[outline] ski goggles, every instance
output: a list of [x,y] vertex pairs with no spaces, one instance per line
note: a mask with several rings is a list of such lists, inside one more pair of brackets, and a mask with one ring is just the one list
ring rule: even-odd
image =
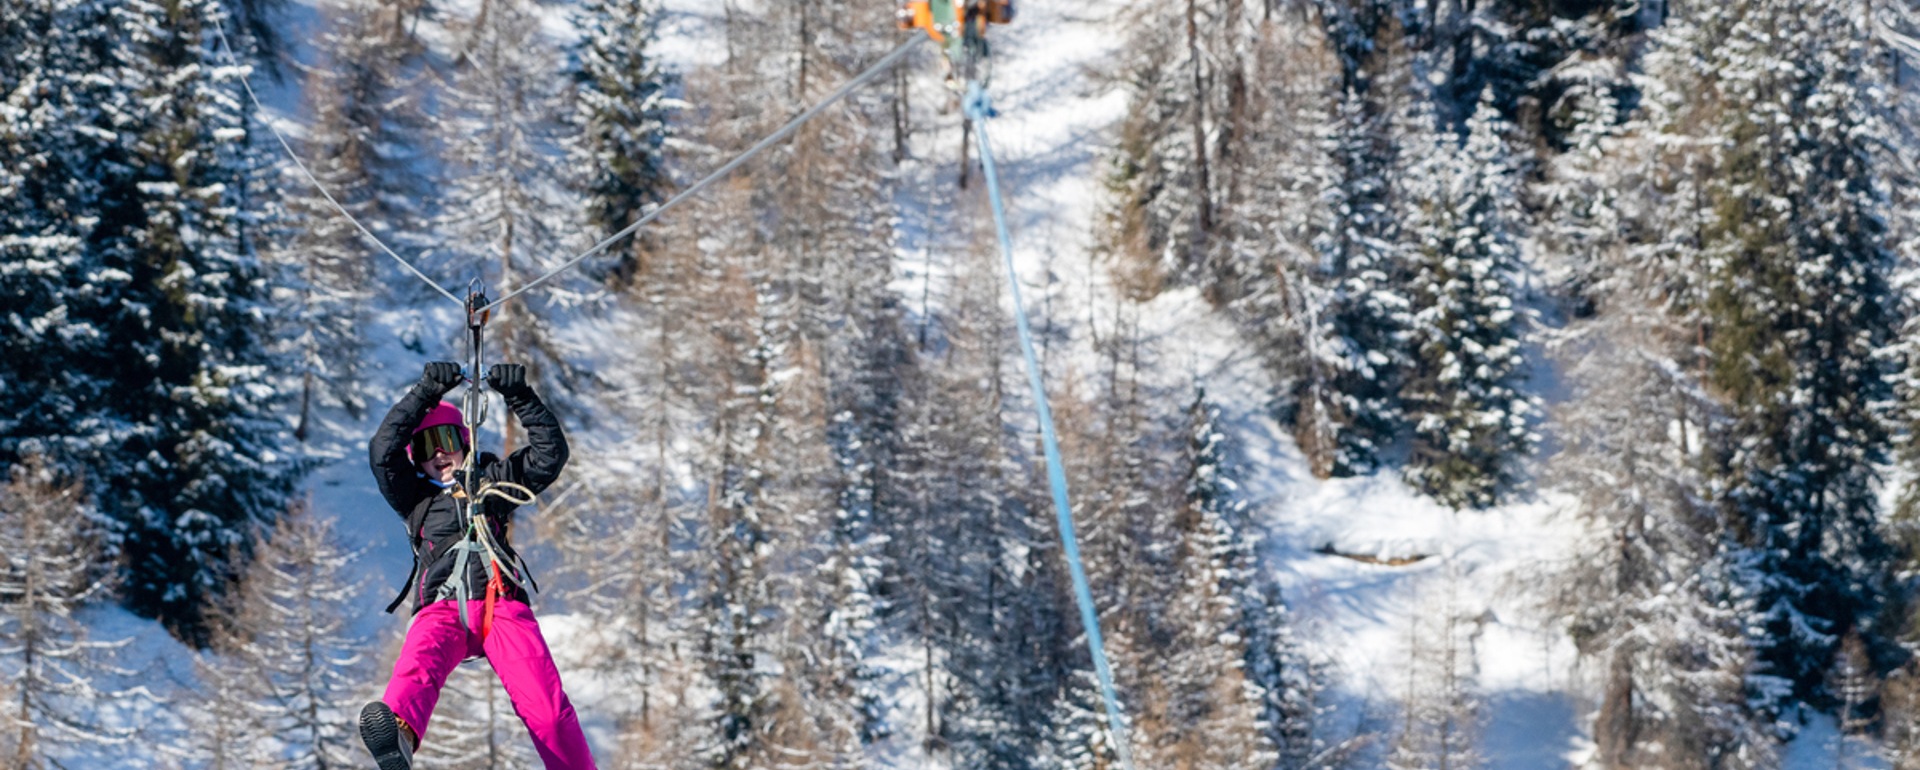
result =
[[412,459],[416,462],[423,462],[433,457],[436,452],[442,451],[452,454],[466,451],[466,447],[460,433],[459,426],[451,424],[442,424],[423,429],[413,434],[411,446]]

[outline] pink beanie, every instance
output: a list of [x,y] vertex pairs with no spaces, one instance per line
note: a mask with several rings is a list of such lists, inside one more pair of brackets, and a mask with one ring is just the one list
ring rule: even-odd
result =
[[[471,437],[469,431],[464,424],[463,414],[457,407],[448,402],[442,401],[431,409],[413,431],[414,435],[428,428],[449,424],[458,426],[462,442],[466,446],[471,447]],[[411,442],[408,443],[407,452],[410,461],[419,462],[412,457]]]

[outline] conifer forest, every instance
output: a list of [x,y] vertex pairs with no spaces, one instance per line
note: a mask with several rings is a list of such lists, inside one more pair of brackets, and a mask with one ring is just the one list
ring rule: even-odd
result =
[[[0,0],[0,770],[334,770],[376,767],[354,720],[392,676],[409,616],[380,610],[409,577],[409,526],[368,474],[368,438],[431,361],[470,362],[465,291],[505,297],[485,326],[485,363],[521,363],[571,446],[564,473],[506,526],[539,587],[532,602],[600,769],[622,770],[1920,770],[1920,4],[1890,0],[1021,0],[963,62],[903,20],[897,0]],[[448,679],[413,765],[424,770],[531,770],[544,764],[492,667],[471,660]],[[502,457],[533,440],[496,394],[472,443]],[[707,187],[678,196],[816,104],[825,108]],[[1063,542],[1049,470],[1063,476],[1077,538]],[[916,37],[922,44],[837,99],[838,91]],[[1083,563],[1097,629],[1082,619],[1074,570]],[[1004,254],[988,186],[997,180],[1011,240]]]

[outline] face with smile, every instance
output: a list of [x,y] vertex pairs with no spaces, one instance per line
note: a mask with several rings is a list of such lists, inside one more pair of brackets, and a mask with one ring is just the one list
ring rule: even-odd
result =
[[421,471],[430,478],[445,484],[454,482],[454,472],[463,464],[465,457],[465,453],[459,450],[449,451],[442,448],[434,451],[431,458],[420,464]]

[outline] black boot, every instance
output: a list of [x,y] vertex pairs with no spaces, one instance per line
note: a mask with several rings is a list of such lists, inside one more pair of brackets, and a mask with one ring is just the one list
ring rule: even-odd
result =
[[363,708],[360,717],[359,727],[362,740],[373,756],[380,770],[412,770],[413,745],[403,734],[400,721],[385,703],[375,700]]

